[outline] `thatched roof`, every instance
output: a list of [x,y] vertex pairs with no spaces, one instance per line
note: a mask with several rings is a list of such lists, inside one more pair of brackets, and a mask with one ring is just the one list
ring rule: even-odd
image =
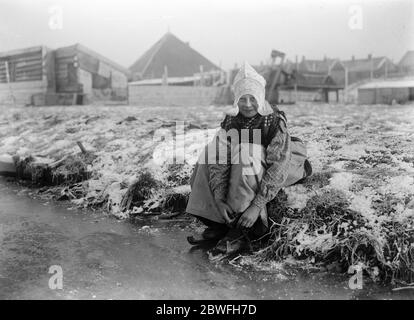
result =
[[190,47],[189,44],[182,41],[172,34],[173,33],[168,32],[147,51],[129,68],[132,74],[134,80],[147,79],[162,78],[164,74],[165,66],[167,67],[168,77],[188,77],[200,72],[200,66],[203,65],[203,72],[221,69],[214,64],[195,50]]

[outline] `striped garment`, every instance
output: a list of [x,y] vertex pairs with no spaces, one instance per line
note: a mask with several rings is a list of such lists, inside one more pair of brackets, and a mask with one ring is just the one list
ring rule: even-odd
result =
[[[249,142],[253,144],[253,129],[261,129],[261,144],[266,148],[266,158],[267,168],[260,184],[260,188],[253,202],[257,207],[262,208],[275,197],[288,176],[289,162],[291,155],[291,140],[287,128],[285,113],[274,107],[274,113],[264,116],[258,114],[251,118],[246,118],[239,113],[235,116],[227,115],[221,124],[221,128],[227,132],[232,129],[236,129],[240,134],[240,130],[245,129],[249,129]],[[228,156],[228,164],[208,164],[210,187],[216,199],[220,199],[226,201],[227,195],[231,164]],[[230,151],[230,142],[228,137],[227,146]]]

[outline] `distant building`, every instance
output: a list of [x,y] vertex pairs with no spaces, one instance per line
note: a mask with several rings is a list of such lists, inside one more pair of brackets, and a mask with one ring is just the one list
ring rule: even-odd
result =
[[345,67],[339,59],[335,59],[325,58],[322,60],[309,60],[302,56],[302,60],[299,64],[298,62],[297,69],[294,64],[293,66],[298,72],[307,73],[311,72],[313,73],[317,73],[321,74],[328,75],[332,78],[337,85],[345,85]]
[[127,94],[128,70],[120,65],[101,55],[79,44],[76,44],[71,46],[60,48],[55,51],[56,69],[56,91],[59,93],[77,94],[86,103],[97,101],[127,101]]
[[157,106],[199,106],[217,104],[226,104],[230,93],[228,87],[223,86],[226,82],[226,75],[221,69],[194,49],[190,47],[189,43],[183,42],[170,32],[168,32],[136,61],[129,69],[130,73],[130,81],[128,85],[128,96],[129,104],[134,105]]
[[398,64],[398,67],[401,73],[405,74],[414,75],[414,50],[409,50],[411,51],[407,51]]
[[94,102],[127,101],[127,86],[128,70],[97,53],[79,44],[54,50],[41,46],[0,53],[0,103],[14,103],[20,105],[60,105],[83,104]]
[[294,70],[288,81],[285,85],[280,86],[279,99],[280,102],[312,101],[327,102],[334,101],[339,102],[339,91],[343,89],[343,85],[338,85],[330,75],[318,72],[303,72]]
[[368,55],[367,59],[355,59],[353,56],[351,60],[346,60],[342,62],[347,71],[348,76],[347,83],[349,85],[361,81],[369,79],[388,78],[392,73],[396,73],[398,70],[397,66],[387,57],[372,57],[372,55]]
[[375,81],[371,82],[361,85],[358,89],[358,104],[392,104],[393,102],[398,103],[405,103],[409,101],[414,101],[414,78],[409,79],[400,79],[379,81]]
[[[316,101],[320,102],[339,101],[339,91],[344,88],[343,84],[338,84],[330,74],[335,70],[342,71],[342,80],[344,76],[343,68],[338,60],[325,61],[317,60],[303,60],[301,64],[292,62],[288,60],[282,65],[273,66],[262,64],[254,67],[256,71],[266,79],[266,94],[270,89],[271,83],[275,76],[279,74],[276,85],[276,89],[273,95],[274,101],[269,102],[274,103],[287,104],[299,101]],[[229,72],[230,84],[239,69],[235,68]]]
[[[170,32],[168,32],[138,59],[129,69],[131,73],[131,80],[136,81],[152,79],[158,79],[161,85],[162,79],[175,79],[176,83],[180,83],[180,78],[187,78],[185,82],[191,77],[196,77],[189,82],[199,79],[200,75],[197,74],[221,71],[221,69],[194,49],[190,47],[189,43],[183,42]],[[170,82],[169,84],[175,84]]]

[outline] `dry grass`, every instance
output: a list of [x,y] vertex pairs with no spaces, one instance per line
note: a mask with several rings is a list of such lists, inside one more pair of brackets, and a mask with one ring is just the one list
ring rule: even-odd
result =
[[[414,106],[373,106],[304,104],[282,107],[287,115],[290,134],[301,138],[307,145],[309,158],[315,174],[302,185],[288,188],[269,204],[269,215],[274,222],[268,241],[254,257],[259,261],[270,259],[285,259],[288,255],[315,264],[336,265],[344,271],[350,265],[360,263],[365,266],[365,271],[374,276],[378,273],[384,280],[401,279],[409,281],[413,280],[414,180]],[[188,184],[194,162],[205,143],[206,128],[214,132],[223,117],[223,108],[210,107],[166,108],[85,106],[85,107],[60,107],[8,109],[0,114],[0,154],[20,155],[23,160],[18,173],[35,181],[52,181],[53,174],[39,167],[32,171],[33,159],[31,155],[58,159],[79,153],[76,141],[81,141],[87,150],[97,155],[92,162],[73,157],[56,169],[54,182],[60,185],[41,189],[57,198],[70,199],[77,205],[105,210],[120,218],[127,218],[132,214],[159,213],[183,209],[188,193],[184,187]],[[174,138],[178,134],[174,126],[174,120],[184,121],[186,162],[182,164],[169,164],[166,160],[173,155],[174,145],[165,141],[153,142],[152,135],[159,128],[170,130]]]
[[[414,278],[414,229],[407,229],[407,223],[383,219],[374,226],[367,224],[365,218],[359,213],[349,208],[349,202],[346,196],[341,192],[330,190],[314,196],[308,200],[306,207],[299,211],[292,211],[282,205],[278,208],[272,208],[271,217],[275,210],[285,210],[281,222],[273,221],[267,244],[254,255],[258,262],[272,260],[280,261],[292,256],[300,260],[306,259],[319,266],[339,265],[341,272],[346,272],[350,266],[359,264],[363,266],[365,271],[374,279],[378,277],[384,281],[404,280],[402,281],[412,282]],[[379,209],[388,214],[393,205],[391,198],[383,198]],[[280,216],[279,212],[276,216]]]

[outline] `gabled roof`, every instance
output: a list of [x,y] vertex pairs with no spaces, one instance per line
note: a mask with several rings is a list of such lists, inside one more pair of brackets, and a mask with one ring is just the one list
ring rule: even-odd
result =
[[57,48],[56,50],[56,54],[58,55],[63,51],[69,51],[69,50],[73,52],[73,54],[76,54],[76,52],[82,52],[99,60],[104,62],[112,67],[117,70],[125,74],[126,74],[130,73],[128,69],[96,52],[78,43],[75,44],[70,46]]
[[384,62],[385,62],[389,59],[385,57],[374,57],[371,59],[368,58],[364,59],[358,59],[348,60],[342,61],[343,65],[349,70],[347,71],[370,71],[371,69],[371,60],[372,62],[372,70],[376,70],[380,68]]
[[327,58],[328,59],[320,60],[312,60],[306,59],[301,61],[298,65],[299,72],[300,71],[308,71],[313,72],[328,73],[335,64],[339,63],[341,62],[337,59],[333,59]]
[[0,58],[4,58],[14,56],[22,55],[40,51],[45,50],[52,50],[44,46],[35,46],[33,47],[28,47],[28,48],[12,50],[4,52],[0,52]]
[[405,66],[414,66],[414,50],[410,50],[406,52],[404,56],[403,56],[398,64],[400,67]]
[[200,73],[200,65],[204,66],[202,71],[206,72],[221,69],[195,50],[191,48],[188,44],[182,41],[172,34],[173,33],[168,32],[137,60],[129,69],[133,75],[133,79],[143,79],[160,78],[163,76],[165,66],[167,66],[168,77],[181,77],[192,76],[196,73]]

